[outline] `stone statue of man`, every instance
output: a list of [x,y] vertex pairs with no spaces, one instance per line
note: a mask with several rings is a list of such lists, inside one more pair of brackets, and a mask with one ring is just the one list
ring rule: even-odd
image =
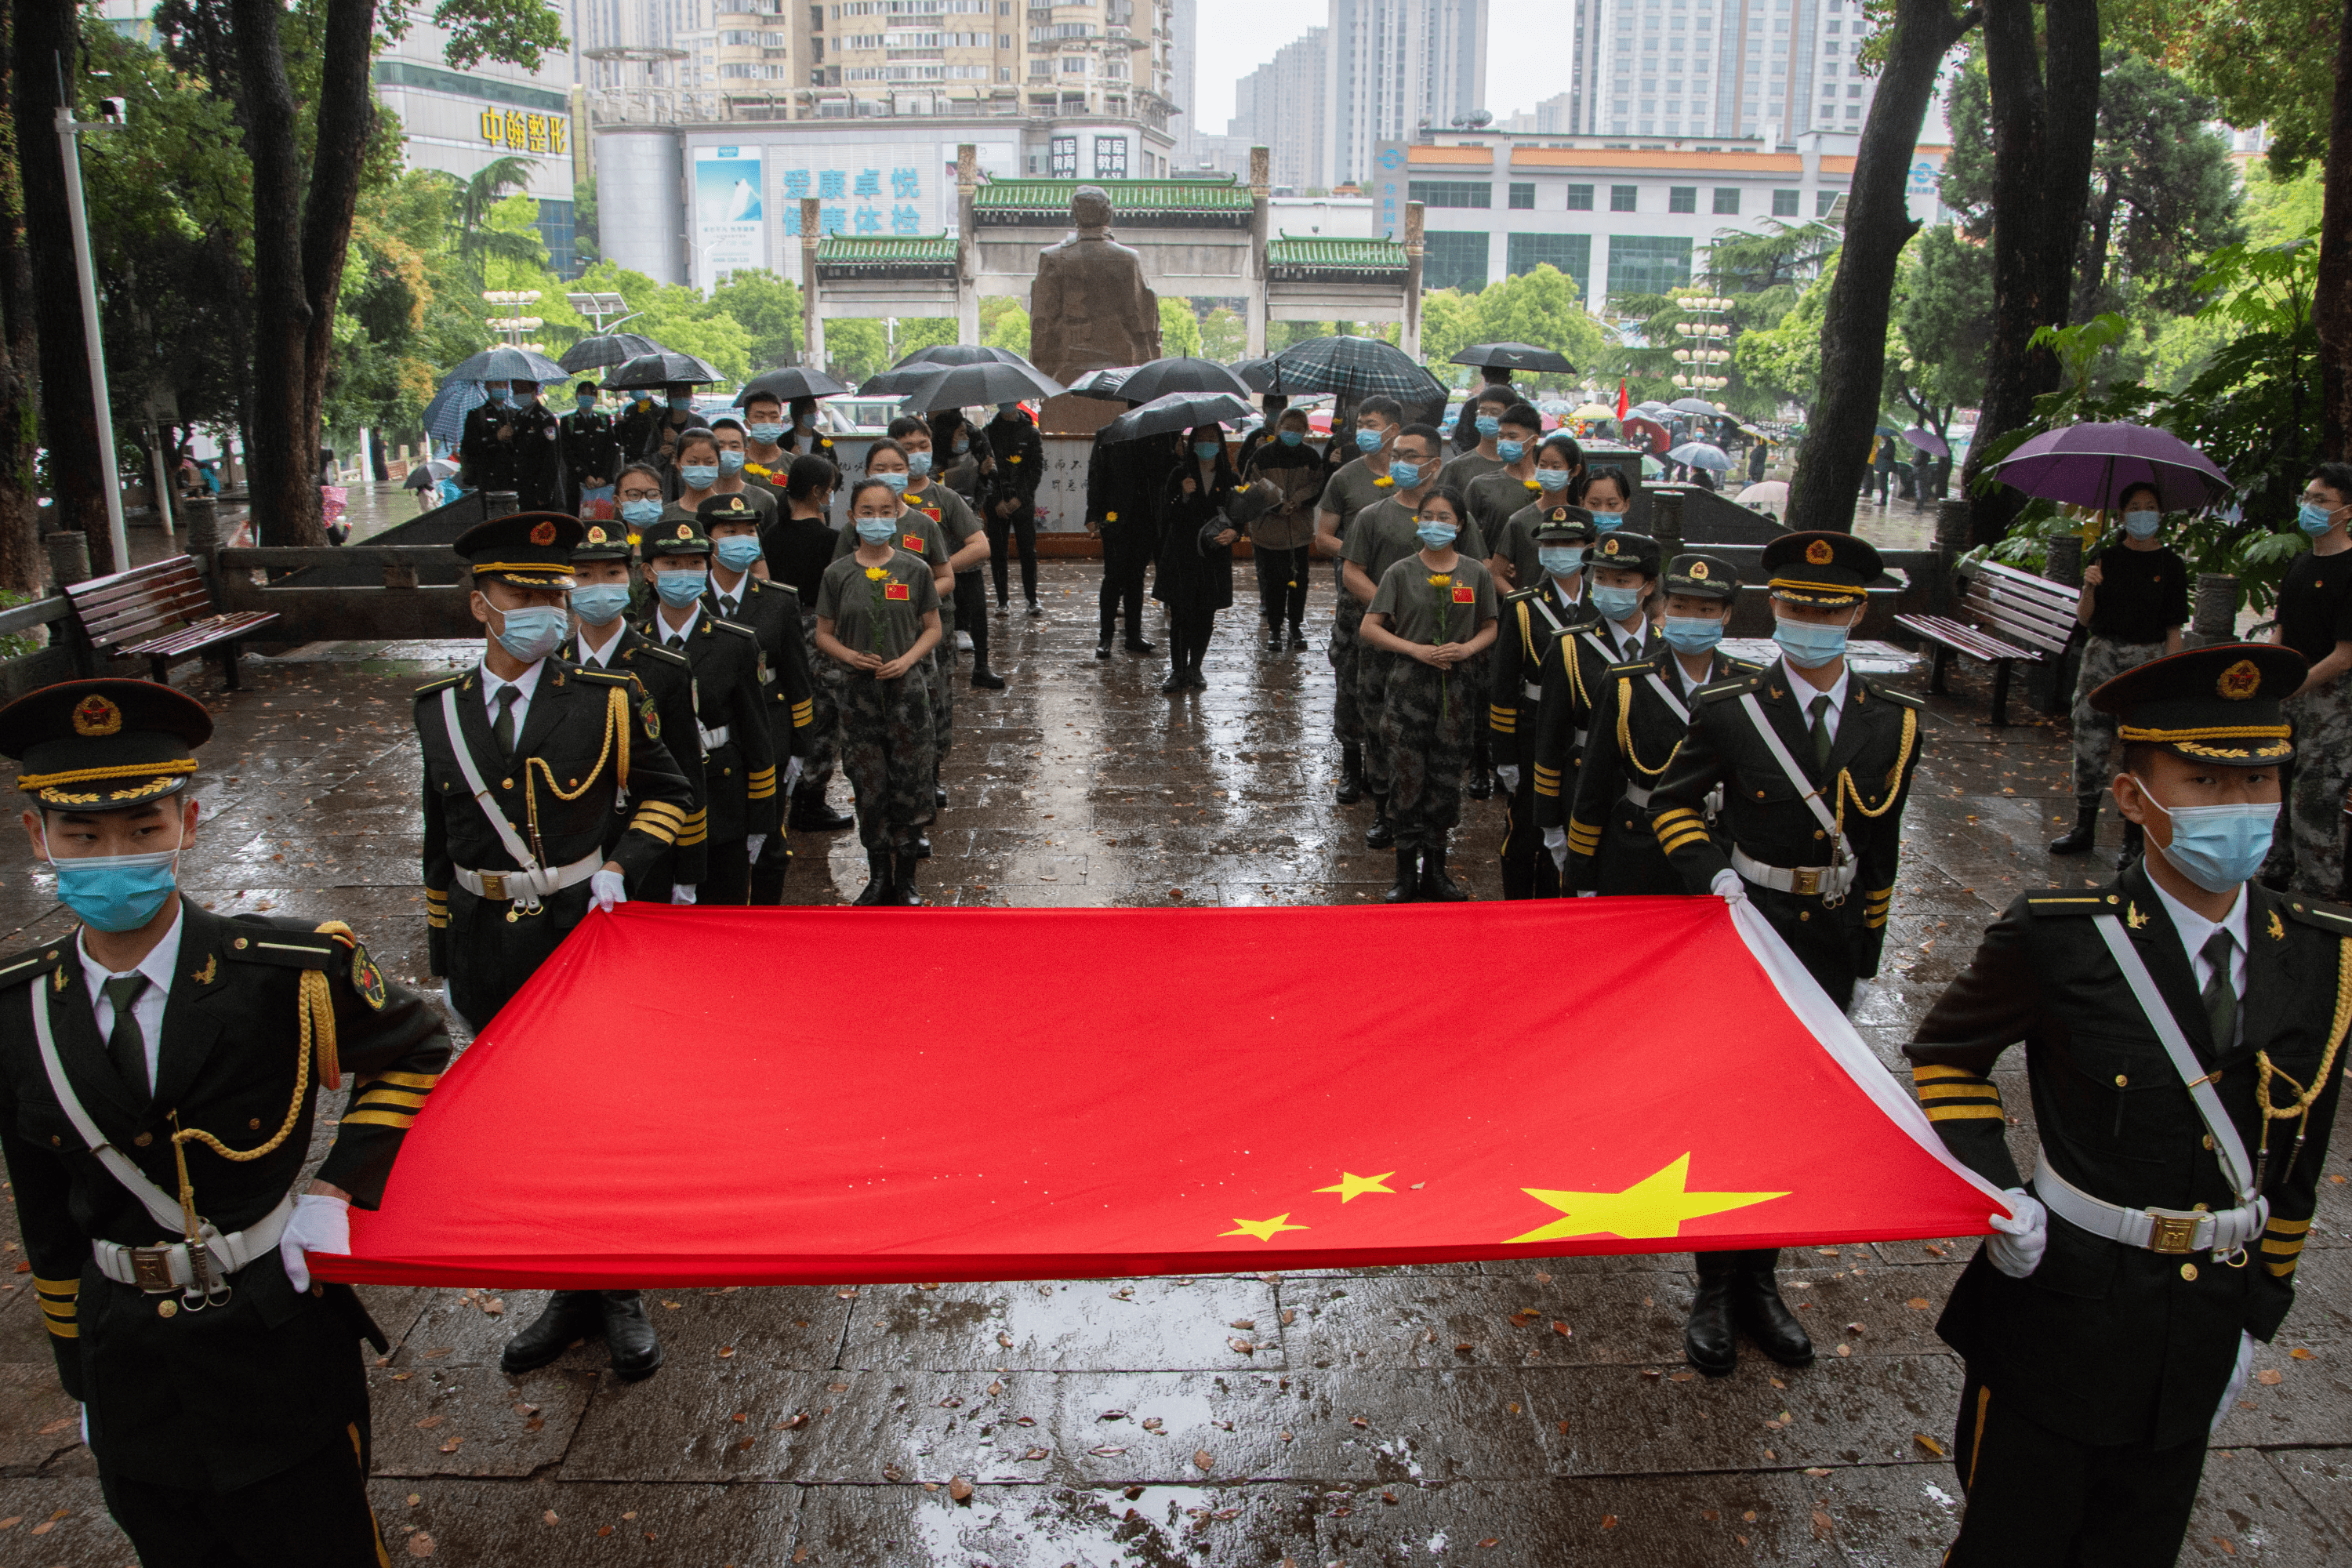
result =
[[1099,186],[1083,184],[1074,192],[1070,207],[1076,233],[1042,252],[1031,295],[1032,363],[1064,384],[1097,368],[1139,364],[1160,356],[1158,297],[1146,284],[1139,253],[1108,237],[1112,208],[1108,194]]

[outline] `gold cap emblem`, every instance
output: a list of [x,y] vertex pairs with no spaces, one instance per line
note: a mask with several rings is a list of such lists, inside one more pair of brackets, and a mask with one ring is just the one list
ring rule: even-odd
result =
[[1620,552],[1620,542],[1613,535],[1603,542],[1602,552],[1613,556]]
[[607,534],[601,526],[591,526],[587,532],[587,542],[592,544],[602,544],[607,542]]
[[1707,580],[1709,574],[1708,566],[1704,561],[1692,563],[1687,574],[1693,581],[1703,581]]
[[681,522],[677,528],[675,537],[681,540],[691,539],[693,532],[692,527],[688,524]]
[[542,521],[533,528],[529,537],[533,545],[543,547],[553,543],[557,536],[557,528],[551,521]]
[[103,737],[119,733],[122,728],[122,712],[115,703],[102,696],[94,693],[86,697],[73,710],[72,721],[77,733],[85,737]]
[[1833,559],[1833,549],[1826,540],[1815,540],[1809,544],[1806,550],[1806,559],[1811,564],[1818,566],[1830,564]]
[[2217,690],[2222,698],[2236,700],[2250,699],[2257,693],[2261,679],[2259,669],[2252,660],[2242,659],[2227,668],[2217,679]]

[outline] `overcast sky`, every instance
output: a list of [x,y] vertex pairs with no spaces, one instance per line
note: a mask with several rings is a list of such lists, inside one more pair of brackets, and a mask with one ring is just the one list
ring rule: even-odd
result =
[[[1235,82],[1255,68],[1269,61],[1276,50],[1328,19],[1328,0],[1198,0],[1197,87],[1200,133],[1223,134],[1233,111]],[[1567,91],[1570,65],[1567,47],[1573,7],[1567,0],[1491,0],[1490,16],[1495,37],[1489,42],[1486,106],[1499,118],[1517,110],[1531,110],[1538,100]]]

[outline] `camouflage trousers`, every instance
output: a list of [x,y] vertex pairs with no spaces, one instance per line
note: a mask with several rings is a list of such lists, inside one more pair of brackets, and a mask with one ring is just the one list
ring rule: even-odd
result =
[[2126,643],[2095,635],[2088,637],[2083,652],[2072,713],[2074,788],[2078,797],[2104,792],[2120,767],[2115,716],[2097,711],[2089,704],[2089,693],[2112,678],[2164,655],[2165,643]]
[[1387,683],[1378,712],[1381,748],[1389,767],[1387,811],[1400,848],[1441,849],[1460,818],[1463,791],[1472,752],[1473,732],[1484,709],[1460,667],[1449,674],[1403,656],[1384,655],[1388,667]]
[[909,846],[934,819],[936,722],[931,698],[932,669],[919,665],[911,674],[894,681],[882,681],[861,672],[844,669],[840,698],[839,757],[852,785],[860,843],[870,851]]
[[1343,742],[1362,742],[1366,738],[1366,716],[1360,706],[1356,683],[1357,660],[1361,648],[1360,628],[1366,605],[1342,586],[1338,595],[1332,633],[1326,654],[1336,674],[1337,692],[1334,711],[1334,735]]
[[952,631],[943,635],[932,656],[932,718],[934,729],[934,746],[931,766],[934,784],[951,747],[956,669]]
[[807,662],[812,674],[812,720],[808,733],[808,749],[794,793],[805,791],[813,797],[820,797],[835,773],[839,749],[839,703],[845,669],[838,662],[818,650],[814,640],[817,616],[812,609],[801,614],[801,628]]
[[1355,699],[1364,733],[1362,774],[1366,789],[1375,795],[1386,795],[1391,792],[1391,775],[1383,717],[1389,698],[1389,679],[1393,667],[1406,660],[1361,638],[1360,632],[1355,656]]
[[2286,812],[2295,862],[2291,891],[2330,900],[2338,900],[2345,873],[2347,789],[2352,784],[2352,683],[2340,677],[2334,684],[2289,700],[2284,706],[2294,729],[2295,752],[2292,772],[2292,794]]

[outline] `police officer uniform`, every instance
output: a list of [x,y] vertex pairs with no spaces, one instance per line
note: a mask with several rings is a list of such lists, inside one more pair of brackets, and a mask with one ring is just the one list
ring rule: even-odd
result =
[[[2271,1342],[2290,1310],[2344,1074],[2344,1020],[2352,1006],[2352,911],[2247,882],[2219,925],[2165,891],[2142,860],[2104,886],[2025,894],[2012,901],[1906,1047],[1921,1102],[1951,1153],[1994,1186],[2016,1192],[2017,1234],[2042,1244],[1981,1248],[1956,1284],[1937,1330],[1967,1363],[1954,1456],[1968,1501],[1948,1563],[2171,1563],[2180,1547],[2213,1427],[2232,1406],[2255,1341]],[[2305,679],[2304,658],[2277,645],[2221,644],[2156,659],[2105,681],[2090,700],[2120,721],[2121,738],[2210,768],[2279,767],[2293,752],[2279,700]],[[2040,1147],[2027,1206],[1993,1070],[2002,1051],[2021,1040]]]
[[[1611,683],[1611,670],[1622,664],[1648,658],[1661,643],[1643,629],[1633,633],[1591,611],[1588,596],[1585,617],[1556,639],[1538,676],[1539,693],[1532,755],[1534,816],[1556,873],[1565,875],[1567,812],[1577,796],[1577,780],[1600,695]],[[1591,572],[1597,567],[1633,568],[1654,578],[1659,569],[1661,549],[1655,539],[1618,530],[1601,534],[1585,556],[1586,591],[1591,592]]]
[[[1611,667],[1604,674],[1594,701],[1567,829],[1566,891],[1573,893],[1682,895],[1682,879],[1667,862],[1654,829],[1653,793],[1688,730],[1690,707],[1696,689],[1756,668],[1715,649],[1703,679],[1691,680],[1675,650],[1662,640],[1650,658]],[[1692,552],[1673,558],[1664,578],[1665,592],[1728,604],[1738,591],[1737,567],[1719,557]]]
[[526,403],[488,403],[470,411],[464,420],[459,447],[462,482],[485,493],[502,490],[515,493],[521,511],[562,509],[566,498],[561,426],[558,419],[535,395]]
[[[628,886],[630,897],[657,902],[669,900],[674,886],[695,888],[704,880],[707,863],[707,812],[704,795],[704,759],[696,724],[697,705],[692,668],[683,656],[656,645],[627,622],[625,613],[617,632],[600,648],[590,648],[579,631],[558,646],[554,657],[590,671],[629,675],[654,702],[653,717],[644,721],[648,734],[662,742],[690,789],[693,804],[675,845]],[[625,525],[600,520],[583,524],[582,542],[570,552],[571,562],[632,561],[634,553]],[[617,795],[603,846],[608,858],[618,847],[635,813],[631,802]]]
[[[564,510],[578,514],[584,486],[612,486],[616,479],[621,450],[612,417],[591,405],[562,416],[559,420],[561,447],[564,471]],[[593,384],[583,382],[579,389],[593,393]]]
[[[415,994],[385,979],[348,926],[210,913],[170,889],[177,920],[132,972],[115,976],[90,955],[81,932],[0,959],[0,1135],[34,1288],[65,1392],[83,1404],[90,1447],[109,1509],[147,1564],[282,1562],[362,1565],[383,1560],[365,1493],[370,1447],[369,1402],[357,1341],[387,1343],[348,1286],[295,1286],[282,1250],[318,1114],[327,1095],[345,1096],[319,1180],[375,1208],[406,1131],[448,1059],[440,1019]],[[212,725],[201,703],[165,686],[98,679],[50,686],[0,710],[0,747],[23,762],[17,784],[48,822],[162,803],[173,811]]]
[[[1696,690],[1689,728],[1650,799],[1653,831],[1687,893],[1723,889],[1743,895],[1768,921],[1838,1007],[1849,1005],[1856,981],[1877,973],[1899,854],[1902,813],[1919,755],[1919,700],[1875,683],[1847,667],[1828,693],[1792,671],[1784,658]],[[1711,1375],[1727,1374],[1735,1363],[1735,1322],[1777,1362],[1801,1366],[1813,1359],[1811,1341],[1780,1299],[1774,1276],[1777,1251],[1700,1253],[1699,1290],[1685,1333],[1691,1363]],[[1766,546],[1760,560],[1776,599],[1851,608],[1883,571],[1872,546],[1843,532],[1816,531],[1785,534]],[[1719,790],[1723,806],[1711,831],[1706,817],[1710,797]]]
[[[672,627],[656,598],[637,628],[650,640],[686,658],[693,670],[698,701],[698,733],[704,748],[709,861],[697,898],[698,903],[742,906],[749,899],[752,837],[772,837],[779,828],[778,773],[762,649],[753,629],[711,615],[705,593],[684,628]],[[667,516],[640,537],[640,550],[648,560],[659,555],[709,556],[712,544],[699,518],[671,520]],[[708,498],[707,501],[740,501],[740,496]]]
[[[1559,895],[1559,868],[1542,848],[1541,828],[1536,819],[1534,752],[1542,689],[1542,671],[1557,640],[1591,621],[1591,611],[1581,599],[1582,575],[1580,564],[1574,598],[1563,594],[1557,579],[1538,567],[1528,585],[1504,597],[1499,632],[1491,657],[1487,721],[1492,752],[1507,773],[1507,831],[1500,852],[1504,897],[1509,900]],[[1589,512],[1565,504],[1549,509],[1530,530],[1534,545],[1544,548],[1586,550],[1598,536]]]
[[[723,622],[743,626],[754,633],[773,753],[787,773],[794,775],[812,747],[814,688],[803,641],[799,595],[789,584],[757,579],[747,569],[730,594],[720,591],[714,574],[702,599],[705,609]],[[755,859],[751,872],[749,902],[763,906],[780,904],[791,858],[782,816]],[[698,509],[698,520],[705,531],[719,522],[757,522],[758,513],[741,495],[723,495],[708,498]],[[780,799],[789,799],[792,782],[782,780]]]

